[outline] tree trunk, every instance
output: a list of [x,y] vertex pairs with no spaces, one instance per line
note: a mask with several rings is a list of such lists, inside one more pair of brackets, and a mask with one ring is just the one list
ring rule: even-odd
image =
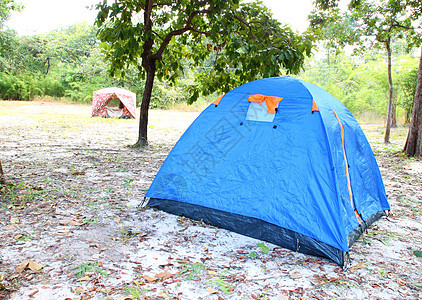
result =
[[134,146],[137,147],[143,147],[147,145],[148,137],[147,138],[148,120],[148,114],[149,108],[152,92],[156,69],[155,60],[149,60],[145,65],[147,75],[140,111],[139,134],[138,140]]
[[330,48],[328,48],[327,51],[327,63],[329,67],[330,65]]
[[404,150],[408,156],[421,157],[422,153],[422,47],[421,49],[421,55],[419,65],[418,77],[417,82],[416,91],[415,95],[411,121],[407,138]]
[[397,128],[397,112],[396,114],[397,102],[396,98],[393,94],[392,105],[392,109],[391,124],[391,128]]
[[388,106],[387,117],[385,134],[384,139],[384,143],[389,143],[392,116],[393,96],[393,91],[392,72],[391,68],[392,70],[391,55],[392,57],[390,45],[390,41],[389,38],[387,42],[385,42],[387,52],[388,66],[388,71],[389,91],[389,95]]
[[6,181],[5,180],[3,171],[1,161],[0,162],[0,185],[6,185]]
[[405,123],[406,125],[410,125],[411,116],[412,112],[412,110],[406,109],[405,116]]
[[152,22],[151,18],[152,14],[152,0],[145,1],[144,14],[144,29],[146,33],[150,36],[144,44],[143,47],[143,52],[141,56],[142,60],[142,66],[145,70],[147,75],[140,111],[139,133],[138,140],[133,147],[143,147],[147,145],[148,113],[151,97],[156,68],[156,60],[151,58],[151,53],[154,42],[155,41],[151,38],[152,34]]

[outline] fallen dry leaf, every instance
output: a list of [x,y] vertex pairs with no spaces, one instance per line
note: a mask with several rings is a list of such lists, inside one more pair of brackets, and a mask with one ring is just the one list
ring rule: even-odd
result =
[[68,225],[72,219],[68,218],[66,218],[60,221],[59,222],[60,225]]
[[25,261],[20,264],[20,265],[16,267],[16,271],[19,273],[23,272],[26,268],[28,268],[32,270],[37,271],[41,270],[44,267],[36,262],[32,261]]
[[219,292],[219,291],[214,289],[210,287],[207,287],[207,289],[208,293],[213,294],[218,294]]
[[83,224],[84,223],[77,221],[73,220],[69,222],[69,225],[74,226],[82,226]]
[[10,219],[10,223],[15,224],[19,223],[19,219],[16,217],[11,217]]
[[176,274],[172,274],[166,270],[165,271],[160,273],[156,274],[156,276],[160,281],[164,281],[168,279],[169,278],[173,277]]
[[147,235],[146,233],[138,233],[137,235],[139,239],[139,242],[143,242],[144,241],[144,237],[148,236]]
[[28,296],[32,297],[40,291],[38,289],[34,291],[28,295]]
[[292,273],[292,275],[291,273],[289,277],[292,279],[298,279],[302,277],[296,273]]
[[400,286],[404,286],[407,285],[407,282],[400,279],[397,279],[396,281]]
[[76,220],[74,220],[70,218],[66,218],[62,220],[58,223],[61,225],[65,225],[78,226],[82,226],[83,224],[83,222]]
[[364,261],[360,261],[357,265],[353,266],[350,270],[351,273],[353,273],[357,270],[364,267],[365,264]]
[[147,276],[143,276],[144,279],[149,283],[153,283],[158,281],[158,278],[154,278]]
[[84,281],[91,281],[91,278],[87,276],[83,276],[85,277],[82,277],[76,280],[77,282]]
[[15,224],[11,224],[13,225],[10,225],[3,227],[3,230],[11,230],[16,229],[19,227]]
[[167,293],[168,292],[158,291],[157,295],[158,297],[166,299],[169,298],[169,294]]
[[85,175],[85,171],[73,171],[75,172],[71,172],[71,175]]
[[219,274],[217,272],[210,270],[208,271],[209,275],[214,276],[218,276]]

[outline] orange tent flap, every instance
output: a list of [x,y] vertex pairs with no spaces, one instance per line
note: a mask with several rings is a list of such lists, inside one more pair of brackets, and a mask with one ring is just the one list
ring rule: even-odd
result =
[[313,98],[312,112],[317,111],[319,111],[319,109],[314,99]]
[[267,96],[259,94],[255,94],[253,95],[251,94],[248,99],[249,102],[259,103],[266,102],[267,108],[268,113],[274,113],[276,112],[277,104],[284,98],[272,96]]
[[221,99],[223,98],[224,94],[223,94],[213,102],[211,103],[217,105],[218,105]]

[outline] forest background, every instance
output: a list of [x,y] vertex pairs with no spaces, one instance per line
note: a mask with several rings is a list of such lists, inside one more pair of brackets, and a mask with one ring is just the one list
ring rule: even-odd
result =
[[[136,93],[139,106],[142,99],[144,83],[138,76],[138,70],[134,69],[128,71],[124,80],[110,77],[108,71],[109,67],[101,51],[101,45],[96,36],[97,27],[87,23],[78,23],[62,29],[57,29],[45,34],[22,36],[12,30],[4,29],[0,31],[0,100],[18,100],[51,99],[78,103],[91,104],[93,91],[110,86],[124,87]],[[374,48],[356,51],[351,48],[341,49],[332,49],[328,43],[321,43],[314,49],[312,57],[306,60],[303,70],[295,76],[318,85],[325,89],[338,99],[362,122],[383,122],[386,117],[389,90],[385,49]],[[419,56],[409,49],[404,41],[393,41],[393,71],[395,114],[392,125],[407,124],[410,120],[417,79]],[[212,63],[211,59],[201,67],[191,70],[178,78],[178,84],[174,85],[164,80],[155,82],[150,108],[171,109],[200,110],[220,95],[217,94],[201,98],[192,106],[187,106],[186,102],[190,96],[187,87],[193,84],[197,73],[205,71]]]

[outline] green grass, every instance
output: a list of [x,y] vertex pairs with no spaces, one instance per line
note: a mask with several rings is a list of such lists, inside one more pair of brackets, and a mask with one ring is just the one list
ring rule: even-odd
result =
[[78,279],[86,275],[86,273],[91,273],[100,274],[103,278],[107,278],[108,274],[105,270],[100,267],[99,268],[99,263],[96,261],[89,261],[81,264],[71,269],[76,271],[74,273]]

